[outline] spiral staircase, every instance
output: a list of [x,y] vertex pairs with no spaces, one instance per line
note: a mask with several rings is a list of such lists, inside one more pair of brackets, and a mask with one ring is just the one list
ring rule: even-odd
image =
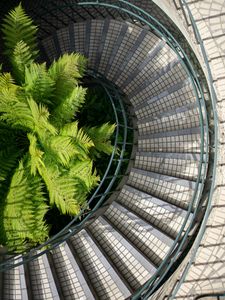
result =
[[[213,188],[215,184],[217,124],[212,87],[205,67],[205,63],[191,37],[187,41],[187,32],[178,16],[172,21],[167,14],[168,10],[163,3],[161,8],[151,1],[46,1],[40,0],[33,3],[24,0],[24,6],[39,26],[40,32],[39,37],[42,59],[50,63],[64,53],[79,52],[88,57],[88,69],[113,84],[126,103],[126,112],[132,126],[133,136],[132,153],[126,173],[119,185],[103,205],[85,222],[77,229],[69,228],[59,242],[48,249],[33,249],[30,253],[20,256],[1,255],[0,292],[0,299],[6,300],[61,299],[118,299],[197,299],[205,291],[188,293],[193,286],[185,282],[185,277],[194,259],[198,259],[196,253],[205,230],[211,205]],[[188,8],[175,1],[175,8],[183,15],[182,9]],[[10,1],[4,5],[4,13],[18,1]],[[196,275],[196,280],[200,279],[200,275]],[[213,293],[208,299],[214,299]],[[185,285],[184,292],[179,293]]]

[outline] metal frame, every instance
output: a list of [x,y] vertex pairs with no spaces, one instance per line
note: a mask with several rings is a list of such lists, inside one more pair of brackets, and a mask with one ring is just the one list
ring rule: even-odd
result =
[[[193,263],[199,246],[206,229],[206,224],[211,211],[213,192],[214,192],[216,177],[217,168],[218,146],[218,119],[216,106],[217,102],[217,98],[213,83],[213,78],[204,44],[197,26],[195,22],[194,18],[188,5],[186,0],[180,0],[180,4],[184,13],[185,13],[186,19],[190,18],[189,19],[197,41],[200,47],[201,52],[206,66],[208,78],[208,82],[210,91],[212,111],[213,113],[213,122],[214,120],[213,129],[213,138],[212,153],[213,159],[211,184],[210,189],[208,193],[208,201],[206,206],[206,210],[200,227],[198,235],[195,241],[194,247],[193,247],[191,255],[179,280],[171,294],[168,299],[173,300],[180,287],[184,281],[190,268],[192,263]],[[214,295],[216,296],[222,296],[224,295]]]

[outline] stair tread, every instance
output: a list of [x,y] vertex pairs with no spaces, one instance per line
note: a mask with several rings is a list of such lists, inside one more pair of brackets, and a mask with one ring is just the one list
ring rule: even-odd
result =
[[160,199],[142,191],[127,185],[124,185],[116,201],[134,213],[139,216],[144,220],[160,230],[165,231],[166,234],[173,238],[176,238],[178,232],[183,223],[185,218],[187,214],[187,211],[170,203],[164,201]]
[[141,104],[146,102],[149,99],[154,97],[167,89],[168,89],[173,86],[178,80],[182,80],[183,81],[187,79],[187,75],[183,69],[182,64],[177,60],[179,59],[174,59],[173,61],[169,63],[167,67],[162,69],[161,70],[157,76],[153,77],[147,81],[143,82],[140,83],[140,88],[135,91],[131,94],[128,94],[130,101],[133,105],[135,108]]
[[140,136],[145,135],[151,134],[155,134],[163,132],[179,131],[179,130],[195,128],[198,126],[200,127],[199,114],[197,110],[191,110],[189,111],[183,112],[168,116],[161,116],[157,118],[157,117],[153,119],[149,118],[143,122],[137,124],[138,130]]
[[39,299],[43,297],[43,299],[51,299],[58,300],[60,299],[54,279],[46,254],[43,254],[28,264],[29,271],[29,275],[31,287],[32,299]]
[[52,257],[54,262],[54,266],[57,274],[57,278],[62,290],[64,298],[73,297],[77,299],[95,299],[87,283],[86,282],[81,270],[76,261],[67,243],[65,242],[58,247],[52,251]]
[[123,87],[124,91],[130,95],[135,95],[139,90],[142,86],[143,83],[148,82],[155,79],[152,78],[158,78],[168,70],[172,65],[173,61],[177,63],[176,57],[169,47],[165,43],[164,41],[160,41],[152,48],[148,48],[149,50],[147,56],[143,60],[136,68],[133,72],[130,72],[130,75],[127,80],[123,83]]
[[[20,266],[17,266],[12,269],[8,270],[3,273],[3,290],[1,291],[2,299],[6,300],[11,299],[15,299],[28,300],[28,293],[27,289],[26,282],[24,267],[23,265],[18,265]],[[20,259],[17,261],[14,263],[18,263]]]
[[189,204],[192,200],[196,183],[192,181],[185,180],[170,176],[160,174],[132,168],[128,178],[127,184],[135,188],[137,188],[143,191],[151,194],[162,199],[185,209],[187,209]]
[[[152,153],[142,152],[137,152],[135,157],[134,168],[140,169],[151,172],[158,173],[175,177],[182,179],[194,181],[197,179],[199,170],[200,160],[200,155],[190,154],[191,155],[180,153],[168,153],[158,153],[150,152]],[[205,157],[204,155],[203,160],[204,162]]]
[[[104,214],[113,226],[123,234],[123,235],[131,244],[135,246],[138,251],[149,259],[151,263],[158,267],[161,263],[163,259],[173,243],[173,239],[166,234],[154,227],[149,223],[144,220],[134,213],[123,206],[116,202],[114,202]],[[126,225],[129,224],[129,226]]]
[[90,281],[98,296],[100,297],[102,293],[105,293],[109,299],[122,299],[130,296],[130,292],[104,256],[92,239],[84,229],[74,236],[70,238],[71,243],[83,266],[83,268],[87,275]]
[[131,287],[134,290],[140,287],[148,279],[153,275],[156,269],[147,259],[143,256],[113,227],[106,220],[101,217],[99,217],[92,225],[89,229],[102,248],[115,266]]

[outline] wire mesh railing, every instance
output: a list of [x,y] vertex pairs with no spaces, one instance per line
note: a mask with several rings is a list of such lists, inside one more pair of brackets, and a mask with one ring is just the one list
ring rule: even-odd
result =
[[[210,188],[208,191],[207,196],[208,202],[207,200],[206,206],[205,213],[193,248],[188,262],[185,267],[184,270],[174,288],[171,294],[169,299],[174,299],[177,292],[184,281],[191,265],[192,265],[199,247],[201,241],[205,231],[208,218],[211,211],[213,193],[215,188],[216,175],[217,167],[218,143],[218,119],[216,106],[217,102],[217,98],[213,83],[213,79],[211,70],[205,47],[198,28],[190,9],[186,0],[180,0],[179,2],[188,24],[192,25],[191,26],[203,57],[207,72],[207,79],[209,87],[210,92],[211,100],[210,104],[212,109],[213,119],[212,117],[213,124],[210,129],[212,137],[211,149],[210,153],[211,169]],[[221,294],[213,296],[214,297],[225,296]],[[206,297],[213,297],[209,295]],[[202,296],[202,298],[205,297],[207,296]],[[200,298],[195,299],[201,299],[200,295]]]

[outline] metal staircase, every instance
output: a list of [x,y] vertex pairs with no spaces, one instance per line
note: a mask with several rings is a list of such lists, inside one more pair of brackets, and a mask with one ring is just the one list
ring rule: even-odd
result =
[[202,197],[208,166],[209,140],[207,111],[201,86],[188,58],[179,46],[172,39],[163,26],[159,29],[158,24],[140,9],[124,1],[67,1],[63,4],[50,2],[45,6],[42,0],[40,7],[27,4],[31,15],[40,26],[40,44],[42,52],[42,58],[50,62],[67,52],[80,52],[88,58],[88,68],[112,82],[120,93],[124,94],[130,103],[137,140],[133,148],[134,161],[130,165],[127,176],[116,193],[90,221],[66,237],[63,243],[49,250],[38,249],[25,256],[9,257],[0,278],[1,286],[0,299],[6,300],[61,299],[145,299],[168,279],[180,263],[181,254],[190,248],[189,242],[196,233],[196,226],[203,205]]

